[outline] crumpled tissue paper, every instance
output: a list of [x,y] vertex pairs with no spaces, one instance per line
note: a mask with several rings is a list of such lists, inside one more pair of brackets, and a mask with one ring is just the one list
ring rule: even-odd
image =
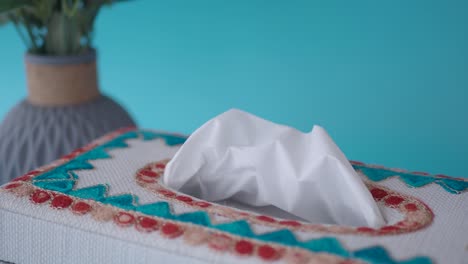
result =
[[355,226],[367,226],[375,228],[386,224],[375,201],[361,179],[342,152],[323,128],[315,125],[310,133],[304,133],[292,128],[265,120],[243,111],[232,109],[210,120],[195,131],[182,146],[167,166],[162,181],[169,187],[208,201],[219,201],[228,199],[254,206],[272,205],[310,222]]

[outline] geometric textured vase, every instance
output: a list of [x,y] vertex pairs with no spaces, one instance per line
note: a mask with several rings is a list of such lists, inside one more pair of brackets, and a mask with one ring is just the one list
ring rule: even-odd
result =
[[26,54],[25,59],[28,93],[28,97],[13,108],[6,116],[4,120],[0,125],[0,184],[4,183],[33,169],[55,160],[61,156],[70,152],[109,132],[122,127],[135,126],[135,124],[129,115],[121,106],[111,99],[101,94],[99,90],[97,68],[97,55],[93,48],[78,55],[62,56],[55,56],[31,54]]
[[0,185],[33,169],[48,163],[72,151],[109,132],[122,127],[135,126],[134,122],[127,112],[113,100],[105,96],[101,96],[90,102],[69,106],[56,106],[52,107],[36,106],[24,100],[11,109],[0,126]]

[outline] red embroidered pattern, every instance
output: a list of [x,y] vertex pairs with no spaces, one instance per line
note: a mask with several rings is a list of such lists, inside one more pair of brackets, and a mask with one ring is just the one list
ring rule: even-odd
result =
[[394,225],[386,226],[376,229],[365,227],[358,227],[314,224],[290,220],[278,219],[268,216],[262,215],[258,215],[213,203],[206,202],[169,189],[163,185],[161,177],[163,175],[165,166],[169,160],[164,160],[158,162],[152,163],[139,170],[135,177],[137,183],[141,186],[150,190],[166,200],[199,210],[203,210],[207,212],[211,215],[217,215],[229,218],[233,220],[245,219],[252,223],[280,228],[286,228],[292,230],[345,234],[380,235],[385,235],[405,233],[415,231],[425,227],[433,221],[433,214],[429,207],[417,199],[409,196],[398,193],[387,188],[368,182],[365,183],[376,201],[381,202],[386,206],[397,210],[406,217]]

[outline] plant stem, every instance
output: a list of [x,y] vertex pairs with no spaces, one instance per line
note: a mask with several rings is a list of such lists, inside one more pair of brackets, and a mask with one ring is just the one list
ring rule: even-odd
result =
[[24,20],[23,20],[25,27],[31,40],[31,43],[33,47],[33,50],[36,51],[38,50],[38,46],[37,46],[35,38],[33,32],[32,34],[32,30],[28,22]]
[[30,48],[30,44],[27,40],[20,28],[18,24],[18,21],[13,16],[9,16],[10,20],[13,22],[14,26],[14,27],[24,44],[28,49]]
[[71,8],[68,7],[68,4],[66,0],[62,0],[62,8],[64,12],[68,17],[72,17],[75,16],[75,15],[78,10],[78,6],[79,8],[80,1],[78,0],[73,1],[73,4]]
[[33,33],[30,25],[26,19],[24,17],[24,13],[22,12],[20,12],[20,16],[23,23],[29,36],[33,50],[33,51],[37,51],[38,50],[38,46],[37,46],[35,37]]
[[80,2],[79,0],[75,0],[75,1],[70,14],[70,17],[75,16],[78,10],[78,9]]

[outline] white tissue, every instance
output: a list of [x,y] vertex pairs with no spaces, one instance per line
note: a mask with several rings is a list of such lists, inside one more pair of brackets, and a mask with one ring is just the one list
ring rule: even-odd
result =
[[311,132],[307,134],[286,126],[276,124],[239,110],[230,110],[209,121],[195,131],[187,140],[169,163],[164,174],[163,181],[169,187],[208,201],[218,201],[228,199],[255,206],[272,205],[313,223],[327,223],[343,225],[377,227],[382,226],[385,222],[371,194],[344,155],[322,127],[314,126]]

